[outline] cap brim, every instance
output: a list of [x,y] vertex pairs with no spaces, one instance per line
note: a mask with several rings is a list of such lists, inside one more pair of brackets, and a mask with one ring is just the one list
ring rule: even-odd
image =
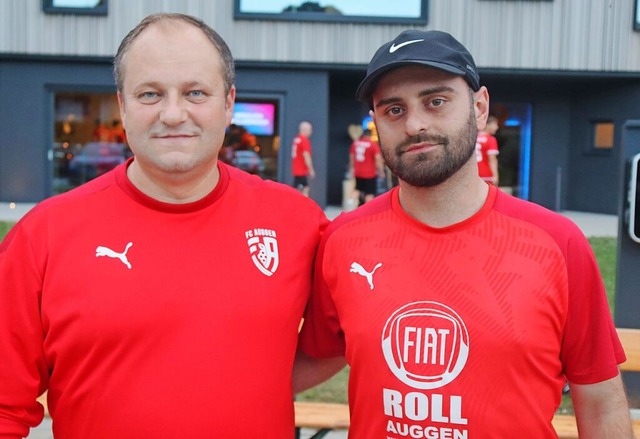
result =
[[393,69],[406,66],[419,65],[437,69],[443,71],[456,75],[464,77],[466,73],[464,70],[448,64],[421,60],[403,60],[384,65],[372,72],[368,74],[360,84],[356,92],[356,99],[362,102],[369,103],[374,88],[377,82],[383,74]]

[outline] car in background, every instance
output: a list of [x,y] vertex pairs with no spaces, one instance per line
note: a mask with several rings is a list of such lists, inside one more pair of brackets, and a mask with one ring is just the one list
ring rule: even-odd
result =
[[259,155],[259,154],[252,150],[236,150],[234,153],[231,164],[236,167],[249,173],[258,175],[262,175],[265,169],[264,161]]
[[87,181],[105,173],[126,161],[126,145],[122,143],[100,142],[89,142],[83,146],[81,150],[70,159],[69,164],[69,170],[79,176],[83,181]]

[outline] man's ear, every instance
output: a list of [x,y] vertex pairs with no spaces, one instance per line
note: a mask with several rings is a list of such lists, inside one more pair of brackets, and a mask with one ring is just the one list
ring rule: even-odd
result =
[[233,113],[236,94],[236,88],[234,84],[230,89],[227,95],[225,101],[226,123],[227,127],[231,122],[233,117]]
[[483,130],[486,126],[486,122],[489,115],[489,96],[487,88],[483,85],[478,91],[474,93],[474,101],[473,105],[475,113],[476,123],[478,130]]
[[120,114],[120,118],[123,126],[126,130],[126,122],[125,107],[124,98],[122,95],[121,91],[117,91],[117,98]]

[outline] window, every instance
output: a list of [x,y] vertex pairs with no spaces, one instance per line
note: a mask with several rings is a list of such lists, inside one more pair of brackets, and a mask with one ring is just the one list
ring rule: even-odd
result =
[[615,124],[610,121],[600,120],[598,121],[591,121],[591,136],[590,143],[587,150],[584,153],[588,155],[609,155],[613,149],[614,143],[614,138]]
[[43,0],[43,10],[45,13],[58,14],[95,15],[107,15],[108,11],[108,0]]
[[251,19],[274,20],[309,21],[358,22],[376,22],[418,24],[427,24],[427,18],[428,0],[404,0],[400,2],[390,2],[386,0],[370,0],[365,2],[352,0],[303,1],[299,0],[235,0],[234,17],[238,19]]
[[592,146],[593,150],[598,151],[608,151],[612,149],[614,145],[614,129],[615,127],[613,122],[605,121],[599,121],[597,122],[593,122],[593,139]]
[[635,0],[635,7],[634,20],[633,29],[637,31],[640,31],[640,0]]
[[278,180],[278,163],[280,140],[278,133],[278,116],[280,104],[278,99],[259,98],[255,99],[239,97],[234,106],[234,112],[232,122],[227,131],[224,143],[219,155],[220,160],[251,173],[258,174],[267,179]]
[[112,169],[125,161],[131,155],[127,145],[126,135],[119,118],[119,109],[115,93],[90,93],[60,92],[54,94],[54,142],[49,154],[52,165],[52,194],[58,194],[70,190]]

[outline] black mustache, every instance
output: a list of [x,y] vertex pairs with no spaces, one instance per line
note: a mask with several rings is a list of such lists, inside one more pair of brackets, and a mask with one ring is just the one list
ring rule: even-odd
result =
[[449,141],[448,137],[440,135],[428,134],[420,134],[411,136],[404,140],[404,141],[397,145],[397,150],[401,150],[407,148],[412,145],[420,143],[428,143],[448,145]]

